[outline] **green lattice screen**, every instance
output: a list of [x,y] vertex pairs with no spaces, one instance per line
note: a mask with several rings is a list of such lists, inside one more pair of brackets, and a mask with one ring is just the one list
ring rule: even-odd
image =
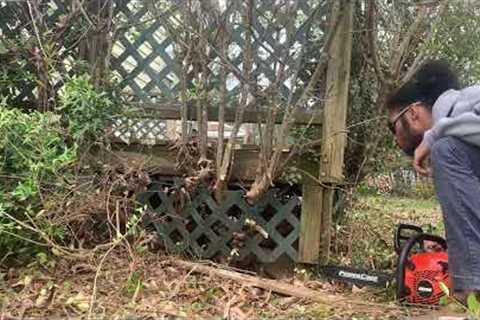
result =
[[[166,27],[167,23],[172,28],[172,21],[184,1],[174,0],[164,1],[174,6],[169,16],[155,8],[134,0],[117,1],[116,17],[119,22],[133,26],[121,32],[113,49],[112,63],[114,72],[120,80],[119,86],[130,99],[142,103],[163,103],[167,101],[177,101],[180,88],[181,70],[176,56],[175,41],[171,36],[172,30]],[[326,25],[326,0],[298,0],[297,20],[295,24],[295,36],[289,49],[290,55],[285,61],[282,56],[283,47],[288,47],[285,41],[279,41],[286,33],[286,21],[279,22],[275,11],[283,10],[287,1],[269,0],[256,1],[257,5],[254,15],[254,55],[253,76],[261,87],[265,88],[275,80],[280,63],[286,63],[292,70],[286,68],[290,76],[281,85],[281,91],[285,99],[289,96],[295,74],[294,70],[299,64],[298,57],[303,54],[305,61],[318,57],[318,50],[321,45]],[[147,136],[149,141],[167,140],[167,128],[164,122],[153,119],[149,120],[144,119],[142,123],[138,122],[115,132],[116,136],[124,141],[140,140]],[[229,1],[235,5],[230,16],[230,38],[228,58],[237,69],[241,70],[245,28],[241,25],[242,0]],[[212,78],[212,97],[218,88],[220,73],[220,58],[213,56],[208,65]],[[228,96],[232,99],[238,98],[240,82],[230,71],[227,77]],[[299,88],[303,89],[302,77],[298,77]],[[157,127],[150,127],[155,122]]]
[[[115,0],[114,22],[117,29],[116,40],[113,46],[113,71],[118,77],[122,89],[142,101],[150,102],[156,98],[176,97],[179,87],[180,73],[174,53],[174,40],[165,25],[170,19],[167,13],[161,12],[162,7],[154,1],[138,0]],[[257,1],[254,23],[255,51],[254,76],[264,85],[274,80],[278,66],[278,55],[285,43],[277,39],[285,37],[285,23],[276,21],[276,11],[281,9],[284,1],[272,0]],[[292,54],[300,47],[308,43],[320,43],[326,23],[326,0],[298,0],[298,15],[296,26],[295,40],[291,50]],[[32,24],[28,15],[25,1],[4,1],[0,2],[0,34],[6,38],[21,34],[24,40],[36,41]],[[236,0],[237,4],[230,19],[231,42],[229,46],[229,57],[236,68],[241,67],[244,29],[240,22],[241,0]],[[41,2],[43,18],[49,26],[58,23],[61,16],[68,13],[72,5],[71,1],[50,0]],[[77,47],[73,43],[64,45],[63,56],[58,58],[65,60],[65,64],[70,64],[77,55]],[[16,92],[22,98],[33,99],[32,93],[36,82],[27,80],[28,84]],[[229,88],[232,93],[238,89],[239,81],[230,73],[229,80]],[[218,59],[212,59],[210,68],[214,74],[218,73]],[[179,7],[186,1],[168,0],[163,2]],[[290,78],[283,85],[284,94],[288,94]],[[314,10],[314,19],[306,20]],[[285,62],[290,65],[294,63],[293,58]],[[179,14],[172,10],[172,15]]]
[[[146,102],[150,102],[166,98],[175,98],[179,89],[181,74],[175,55],[174,44],[175,40],[170,37],[176,21],[172,22],[185,1],[174,0],[164,1],[173,6],[172,17],[167,16],[154,6],[145,5],[146,1],[130,0],[117,1],[116,19],[124,24],[133,26],[124,30],[119,36],[113,50],[113,60],[114,70],[121,80],[120,86],[134,98]],[[326,27],[326,1],[298,0],[298,5],[295,38],[290,49],[291,54],[285,62],[279,55],[285,45],[286,21],[279,22],[277,11],[284,9],[286,1],[270,0],[257,1],[257,7],[254,14],[254,76],[263,87],[275,80],[280,61],[295,69],[300,48],[310,43],[320,44]],[[229,59],[235,67],[241,70],[243,41],[245,31],[241,23],[241,0],[235,0],[231,9],[230,28]],[[240,81],[230,72],[227,86],[231,96],[238,92]],[[219,75],[219,59],[214,57],[209,64],[209,69],[215,76]],[[291,76],[282,85],[283,96],[288,96],[294,75],[291,71]],[[309,52],[303,54],[307,60]],[[170,29],[164,26],[170,25]],[[311,16],[312,11],[316,14]]]
[[[277,189],[272,189],[261,199],[253,205],[248,204],[244,199],[244,193],[240,191],[233,191],[227,192],[225,201],[219,206],[207,190],[202,190],[194,195],[188,203],[179,210],[175,208],[174,199],[164,192],[161,183],[153,186],[149,192],[141,194],[139,200],[148,205],[149,211],[149,223],[153,225],[164,243],[167,249],[174,251],[182,251],[203,258],[212,258],[222,256],[240,260],[252,255],[259,261],[263,263],[275,262],[281,255],[286,255],[295,262],[297,258],[300,211],[300,198],[292,193],[282,193]],[[242,233],[246,235],[242,246],[238,247],[234,245],[235,233]],[[248,227],[247,218],[253,221],[267,233],[259,232]],[[233,253],[234,248],[238,248],[238,255]]]
[[[177,103],[181,75],[179,64],[175,55],[175,48],[171,30],[172,20],[178,16],[178,9],[187,2],[183,0],[113,0],[114,5],[113,18],[114,31],[107,38],[115,37],[112,48],[111,68],[118,81],[119,88],[129,100],[144,103],[172,101]],[[290,56],[284,61],[281,53],[286,44],[286,21],[280,21],[278,11],[283,9],[292,0],[257,0],[254,15],[254,67],[253,75],[261,88],[265,88],[275,79],[280,62],[295,69],[301,48],[303,51],[304,63],[317,59],[324,33],[327,28],[327,0],[297,0],[298,6],[294,40],[289,48]],[[20,35],[21,41],[25,41],[34,47],[37,41],[25,1],[0,1],[0,50],[5,41]],[[161,140],[166,140],[167,130],[165,122],[153,116],[145,120],[119,119],[116,128],[115,135],[126,142],[145,139],[152,143]],[[245,30],[241,23],[243,0],[228,0],[230,13],[229,27],[231,36],[228,52],[229,59],[236,68],[241,70],[244,34]],[[73,63],[78,60],[79,41],[62,38],[65,43],[57,43],[57,48],[61,48],[57,61],[56,69],[50,76],[55,91],[62,86],[65,75],[71,73]],[[32,64],[20,65],[13,69],[31,71],[29,78],[21,76],[9,94],[18,100],[35,102],[35,97],[38,93],[38,82],[35,75],[35,66]],[[43,18],[49,26],[57,25],[63,16],[72,11],[74,0],[40,0]],[[208,65],[212,78],[212,92],[218,89],[218,80],[220,69],[219,58],[214,55]],[[230,71],[227,86],[229,96],[233,99],[239,91],[240,81]],[[289,95],[295,72],[287,68],[288,78],[280,87],[285,98]],[[88,26],[79,26],[87,30],[78,30],[79,35],[88,30]],[[309,78],[308,74],[300,78]]]

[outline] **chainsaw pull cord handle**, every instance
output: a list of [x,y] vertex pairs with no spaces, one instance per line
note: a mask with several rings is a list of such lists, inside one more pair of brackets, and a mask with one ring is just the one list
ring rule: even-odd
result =
[[401,250],[397,260],[396,284],[396,296],[398,300],[405,298],[407,294],[404,284],[405,276],[405,271],[409,255],[415,244],[420,243],[420,244],[423,251],[423,241],[430,241],[438,243],[445,250],[447,250],[447,244],[445,239],[441,237],[429,234],[419,234],[410,238],[403,246]]
[[[412,234],[406,235],[403,234],[405,230],[413,231],[417,234],[424,234],[424,233],[421,227],[409,224],[399,224],[396,229],[396,230],[394,234],[394,248],[397,254],[400,254],[400,252],[402,248],[402,241],[410,239],[413,235]],[[422,250],[423,248],[423,243],[422,245]]]

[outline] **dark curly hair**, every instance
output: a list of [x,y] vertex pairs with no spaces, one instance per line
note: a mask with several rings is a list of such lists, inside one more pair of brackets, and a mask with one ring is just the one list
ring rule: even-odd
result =
[[434,60],[425,62],[408,82],[387,97],[386,107],[388,111],[396,111],[416,102],[421,102],[430,109],[441,94],[450,89],[457,89],[460,87],[458,77],[449,64],[444,61],[438,60]]

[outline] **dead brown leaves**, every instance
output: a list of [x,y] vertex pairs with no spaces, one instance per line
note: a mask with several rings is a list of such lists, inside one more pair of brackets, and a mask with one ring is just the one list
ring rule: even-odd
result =
[[[347,305],[339,306],[316,303],[304,298],[282,296],[271,290],[262,289],[249,284],[221,278],[212,274],[199,274],[190,268],[183,267],[176,258],[153,255],[132,257],[125,249],[118,248],[105,263],[98,279],[96,297],[94,301],[92,318],[125,319],[233,319],[241,320],[262,318],[267,319],[348,319],[354,314],[370,314],[372,319],[385,319],[386,312],[374,312],[375,308],[364,306]],[[34,317],[39,318],[87,318],[93,291],[93,281],[96,273],[94,266],[58,263],[54,270],[43,270],[35,267],[4,274],[3,286],[0,290],[0,296],[3,303],[3,315],[15,319]],[[338,288],[319,281],[303,281],[298,279],[293,282],[315,291],[320,296],[331,296]],[[399,310],[390,310],[391,315],[398,315]],[[345,295],[339,295],[342,301],[350,299]]]

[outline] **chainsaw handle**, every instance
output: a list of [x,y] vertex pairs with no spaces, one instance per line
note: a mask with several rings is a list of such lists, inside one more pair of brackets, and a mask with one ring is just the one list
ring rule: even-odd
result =
[[445,239],[441,237],[429,234],[422,234],[424,233],[415,235],[408,240],[403,246],[398,256],[397,262],[396,283],[396,295],[398,300],[405,298],[408,294],[405,289],[405,269],[406,269],[410,252],[415,245],[419,242],[423,250],[423,241],[431,241],[437,243],[445,250],[447,250],[447,244]]
[[[412,234],[408,235],[404,235],[404,231],[407,230],[413,231],[417,233],[418,234],[423,234],[423,231],[421,227],[413,225],[407,224],[399,224],[396,229],[394,236],[394,248],[398,255],[399,254],[402,248],[402,241],[404,241],[408,240],[412,238]],[[423,250],[423,242],[421,245]]]

